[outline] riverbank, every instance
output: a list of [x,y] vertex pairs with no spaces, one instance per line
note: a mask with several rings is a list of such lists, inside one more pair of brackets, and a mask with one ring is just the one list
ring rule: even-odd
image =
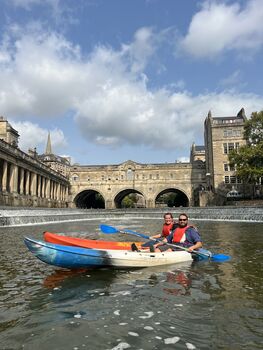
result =
[[153,220],[161,218],[166,211],[171,211],[176,218],[181,212],[185,212],[188,214],[192,221],[210,221],[257,222],[263,222],[263,207],[227,207],[209,207],[201,208],[197,207],[177,208],[137,209],[117,209],[113,210],[93,209],[59,209],[37,208],[0,208],[0,226],[21,226],[45,223],[60,222],[83,221],[93,220],[129,218],[141,218]]

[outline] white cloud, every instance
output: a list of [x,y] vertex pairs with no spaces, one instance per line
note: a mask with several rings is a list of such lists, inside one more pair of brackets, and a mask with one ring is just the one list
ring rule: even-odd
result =
[[155,36],[152,28],[144,27],[136,31],[134,37],[134,41],[129,45],[123,45],[122,54],[129,57],[131,64],[131,71],[135,73],[137,72],[141,72],[145,67],[148,62],[148,60],[153,54],[156,48],[158,36]]
[[54,12],[57,12],[58,10],[62,5],[60,2],[60,0],[44,0],[46,1],[40,0],[5,0],[7,1],[9,5],[14,5],[12,6],[22,8],[28,11],[32,9],[32,7],[37,5],[40,6],[44,6],[48,5]]
[[[36,124],[24,124],[23,120],[53,119],[64,115],[70,111],[75,116],[74,120],[83,137],[92,142],[109,146],[117,146],[121,144],[145,145],[158,149],[164,148],[171,149],[184,148],[203,134],[203,121],[209,109],[219,116],[236,114],[243,106],[249,116],[252,111],[262,109],[262,96],[230,92],[214,93],[207,93],[194,96],[187,91],[179,92],[173,87],[150,91],[147,85],[147,76],[141,74],[140,69],[134,69],[134,63],[143,62],[141,66],[145,66],[153,51],[149,48],[147,55],[142,55],[137,45],[131,44],[129,50],[121,49],[117,51],[107,47],[99,46],[86,58],[78,46],[71,43],[62,36],[55,33],[45,33],[39,28],[32,33],[15,31],[16,35],[0,45],[0,57],[5,57],[0,64],[0,109],[2,114],[20,124],[15,124],[21,135],[21,143],[24,147],[33,147],[46,142],[47,130],[35,130]],[[151,36],[151,32],[143,29],[134,42],[147,40]],[[136,59],[127,60],[127,51],[136,53]],[[57,136],[60,144],[66,141],[61,130]],[[56,137],[51,138],[55,143]]]
[[48,132],[50,132],[52,151],[56,154],[58,154],[59,150],[64,148],[67,144],[63,131],[56,128],[50,131],[42,128],[37,124],[26,121],[24,122],[19,122],[10,120],[9,121],[16,131],[17,130],[20,135],[19,142],[19,148],[26,152],[27,152],[30,147],[32,149],[36,147],[39,154],[45,153],[45,149],[47,142],[48,136]]
[[251,0],[246,3],[246,7],[242,8],[238,3],[229,4],[210,0],[204,2],[202,10],[193,16],[187,35],[181,40],[181,49],[198,58],[208,57],[213,58],[227,51],[234,50],[243,52],[246,56],[251,54],[255,50],[262,48],[263,42],[263,11],[262,0]]

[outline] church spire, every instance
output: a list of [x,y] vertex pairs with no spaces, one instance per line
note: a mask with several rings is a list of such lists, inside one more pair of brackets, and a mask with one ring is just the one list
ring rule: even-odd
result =
[[50,133],[49,131],[48,136],[46,148],[45,154],[52,154],[51,141]]

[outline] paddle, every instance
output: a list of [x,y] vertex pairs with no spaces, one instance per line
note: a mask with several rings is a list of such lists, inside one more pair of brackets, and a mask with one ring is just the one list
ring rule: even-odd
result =
[[[152,239],[148,236],[144,234],[134,231],[126,229],[124,230],[117,229],[114,227],[102,224],[100,227],[101,231],[106,234],[124,233],[127,234],[133,234],[140,237],[145,238],[143,239],[148,239],[156,241],[156,240],[157,239]],[[199,256],[203,258],[207,258],[216,261],[225,261],[230,259],[231,257],[227,255],[221,254],[211,254],[198,251],[195,250],[191,252],[194,253]],[[188,249],[184,247],[175,244],[165,243],[166,244],[170,246],[175,247],[188,252]],[[162,240],[157,240],[158,241],[162,242],[160,241]]]

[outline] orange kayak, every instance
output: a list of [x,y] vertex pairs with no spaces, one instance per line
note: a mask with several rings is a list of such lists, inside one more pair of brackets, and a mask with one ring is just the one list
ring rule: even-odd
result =
[[83,239],[81,238],[65,236],[45,231],[43,235],[44,235],[44,239],[45,241],[50,243],[64,245],[69,246],[73,246],[85,248],[107,249],[120,250],[131,250],[131,245],[132,243],[136,243],[136,247],[140,248],[143,242],[128,242],[113,241],[95,240]]

